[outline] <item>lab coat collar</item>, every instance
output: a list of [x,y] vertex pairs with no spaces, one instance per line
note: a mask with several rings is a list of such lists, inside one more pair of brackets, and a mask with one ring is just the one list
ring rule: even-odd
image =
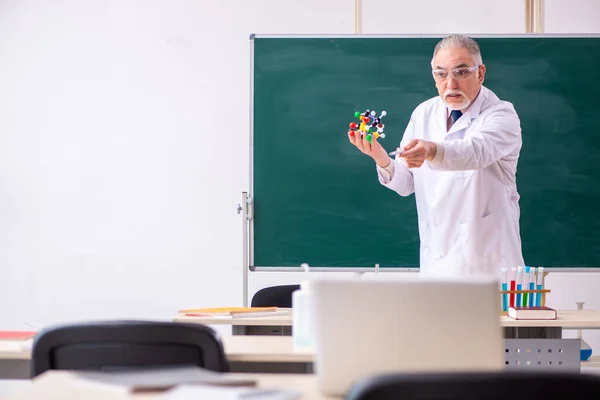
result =
[[[463,129],[469,126],[473,120],[480,114],[483,101],[488,97],[489,91],[487,88],[482,85],[480,91],[475,100],[469,107],[465,113],[458,120],[447,132],[446,136],[452,133]],[[442,105],[440,114],[438,118],[445,131],[447,127],[447,123],[450,113],[448,108],[440,97],[439,100]]]

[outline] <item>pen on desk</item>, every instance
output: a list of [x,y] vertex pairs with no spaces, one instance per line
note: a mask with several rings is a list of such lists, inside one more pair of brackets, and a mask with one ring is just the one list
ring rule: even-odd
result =
[[[537,282],[537,290],[542,290],[543,288],[543,267],[538,267]],[[542,292],[537,292],[536,301],[536,306],[541,306],[541,304]]]
[[[518,266],[517,269],[516,286],[516,290],[518,291],[522,290],[522,286],[523,268],[522,266]],[[516,306],[518,307],[522,306],[522,297],[521,293],[517,293],[516,296]]]
[[536,269],[537,268],[533,267],[530,269],[529,278],[528,276],[529,282],[529,290],[531,290],[529,298],[529,302],[528,306],[532,306],[534,305],[535,297],[535,293],[532,291],[535,290],[535,285]]
[[530,267],[525,265],[525,269],[522,281],[522,283],[525,289],[525,291],[523,294],[523,301],[522,305],[524,306],[528,306],[529,300],[529,292],[527,292],[528,286],[529,285]]
[[[501,268],[502,281],[501,285],[502,291],[506,291],[507,289],[507,280],[508,282],[507,275],[507,268]],[[508,296],[505,292],[502,295],[502,311],[506,312],[507,310],[508,312]]]

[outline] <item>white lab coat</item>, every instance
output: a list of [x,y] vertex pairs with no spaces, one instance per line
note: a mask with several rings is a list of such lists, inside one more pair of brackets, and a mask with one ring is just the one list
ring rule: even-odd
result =
[[516,185],[517,162],[522,143],[520,121],[512,104],[501,100],[490,90],[482,86],[478,96],[461,118],[447,132],[447,122],[449,111],[439,96],[425,101],[414,110],[401,142],[402,147],[412,139],[421,139],[438,143],[436,157],[431,161],[427,161],[419,168],[407,168],[402,158],[396,158],[387,170],[377,167],[380,183],[405,197],[415,192],[420,239],[420,274],[428,276],[464,276],[483,275],[499,277],[501,267],[509,268],[524,265],[522,254],[519,224],[519,196]]

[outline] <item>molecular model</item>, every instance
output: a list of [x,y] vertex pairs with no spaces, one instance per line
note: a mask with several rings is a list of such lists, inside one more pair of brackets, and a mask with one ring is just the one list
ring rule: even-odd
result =
[[384,130],[384,126],[381,122],[381,119],[387,114],[386,111],[382,111],[379,117],[376,117],[376,111],[371,111],[367,110],[362,113],[358,111],[353,115],[361,120],[360,125],[352,121],[349,125],[349,133],[352,137],[359,131],[362,138],[366,132],[366,138],[368,142],[371,142],[373,135],[376,138],[385,138]]

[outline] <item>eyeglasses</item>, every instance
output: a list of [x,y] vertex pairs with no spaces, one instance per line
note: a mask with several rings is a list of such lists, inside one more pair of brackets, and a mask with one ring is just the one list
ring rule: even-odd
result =
[[[481,64],[471,67],[462,67],[451,69],[450,72],[455,80],[463,80],[468,77],[471,73],[479,68],[482,65]],[[445,81],[448,77],[449,71],[442,69],[437,69],[432,71],[435,81],[440,82]]]

